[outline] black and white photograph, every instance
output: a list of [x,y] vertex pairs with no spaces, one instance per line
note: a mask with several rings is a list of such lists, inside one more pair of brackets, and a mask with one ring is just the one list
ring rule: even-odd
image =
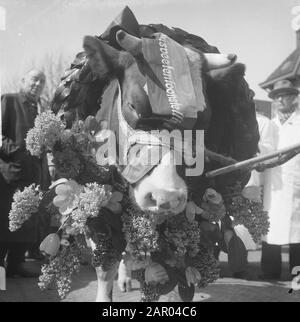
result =
[[300,0],[0,0],[0,302],[85,302],[108,303],[97,311],[98,317],[140,319],[144,317],[161,317],[200,318],[201,306],[208,302],[300,302]]

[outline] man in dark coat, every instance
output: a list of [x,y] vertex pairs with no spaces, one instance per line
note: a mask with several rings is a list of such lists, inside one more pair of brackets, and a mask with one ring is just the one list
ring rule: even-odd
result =
[[36,241],[37,235],[37,223],[34,217],[26,222],[22,228],[15,232],[9,232],[9,214],[14,194],[17,189],[21,189],[33,183],[40,185],[42,189],[46,189],[50,182],[46,157],[38,158],[32,157],[26,149],[26,145],[25,140],[28,130],[34,126],[34,121],[39,112],[40,104],[40,97],[45,85],[45,74],[36,70],[31,70],[21,79],[21,88],[20,93],[6,94],[1,97],[2,135],[2,145],[0,148],[0,266],[4,266],[5,257],[7,256],[7,275],[20,275],[26,277],[32,277],[37,274],[25,269],[23,264],[27,247],[32,243]]

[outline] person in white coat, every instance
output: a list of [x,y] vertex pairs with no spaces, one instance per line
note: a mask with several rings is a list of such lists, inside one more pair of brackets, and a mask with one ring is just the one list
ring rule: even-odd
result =
[[[264,210],[268,211],[270,203],[271,183],[270,177],[271,175],[271,171],[272,170],[268,169],[262,172],[252,171],[250,179],[243,191],[243,196],[253,201],[258,202],[263,202]],[[276,151],[275,142],[275,135],[276,127],[272,121],[267,117],[258,113],[256,115],[257,119],[260,137],[259,144],[259,154],[260,156]],[[235,226],[236,233],[242,240],[247,250],[257,250],[257,244],[253,240],[247,228],[242,225]]]
[[[281,245],[289,245],[289,252],[290,270],[292,271],[293,267],[300,266],[300,153],[293,158],[282,165],[272,169],[269,177],[271,189],[267,207],[269,212],[270,222],[270,228],[265,240],[262,245],[262,251],[261,266],[264,278],[269,279],[279,279],[281,274]],[[273,135],[276,150],[288,147],[292,145],[300,142],[300,125],[299,90],[293,86],[291,82],[287,80],[282,80],[275,83],[273,90],[269,93],[269,97],[273,99],[272,108],[275,108],[275,117],[272,121],[275,128]]]

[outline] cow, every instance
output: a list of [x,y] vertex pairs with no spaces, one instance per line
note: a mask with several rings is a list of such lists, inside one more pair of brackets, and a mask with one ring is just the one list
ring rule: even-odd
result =
[[[114,31],[115,48],[99,37],[85,36],[83,43],[85,52],[78,55],[76,63],[79,82],[72,87],[68,108],[63,111],[67,123],[71,124],[77,116],[82,119],[91,114],[95,115],[102,129],[108,129],[114,132],[117,138],[122,137],[120,123],[134,133],[147,133],[151,130],[171,130],[178,127],[167,117],[154,117],[146,88],[146,76],[147,72],[141,52],[141,39],[129,34],[122,29]],[[252,92],[244,79],[245,65],[235,62],[237,56],[220,54],[213,50],[207,53],[211,48],[196,48],[188,44],[183,44],[196,79],[200,79],[207,108],[198,113],[193,131],[200,129],[205,132],[205,159],[204,172],[217,168],[233,159],[242,160],[252,157],[257,151],[258,133]],[[129,167],[122,167],[124,178],[130,182],[132,195],[140,209],[159,215],[177,215],[185,209],[189,194],[193,194],[195,201],[201,198],[207,186],[207,180],[204,175],[194,178],[185,177],[181,168],[175,164],[176,151],[169,149],[164,155],[160,155],[158,162],[150,167],[140,167],[135,174],[129,159]],[[113,282],[118,271],[118,263],[107,272],[97,267],[98,289],[96,301],[111,301]],[[220,192],[226,186],[240,180],[245,184],[249,178],[249,172],[240,173],[215,179],[215,186]],[[129,288],[130,278],[123,272],[127,269],[123,262],[119,271],[119,284],[122,289]],[[79,98],[94,97],[98,104],[78,104]],[[130,144],[125,154],[130,156]],[[82,79],[89,80],[80,87]],[[92,249],[97,246],[91,241]]]
[[[102,102],[102,107],[96,118],[105,128],[109,128],[119,137],[120,123],[124,123],[134,130],[139,131],[146,131],[150,129],[173,129],[173,124],[168,119],[152,120],[151,115],[151,106],[145,89],[146,79],[142,63],[139,59],[141,43],[140,39],[121,30],[116,33],[116,39],[121,48],[126,51],[119,51],[109,46],[104,42],[94,37],[86,36],[83,43],[88,63],[95,77],[100,79],[109,75],[111,81],[103,95]],[[158,215],[166,214],[177,215],[185,209],[188,197],[189,183],[177,170],[175,162],[175,152],[170,149],[153,168],[142,169],[142,174],[131,180],[132,193],[138,206],[145,211],[150,211]],[[210,54],[203,54],[186,47],[187,54],[191,62],[196,62],[195,56],[203,59],[202,66],[194,64],[200,73],[207,73],[207,93],[209,97],[210,80],[218,81],[218,77],[223,79],[223,85],[225,77],[221,71],[209,72],[218,68],[227,68],[234,63],[236,57],[232,55]],[[117,266],[106,272],[96,268],[98,279],[98,301],[111,301],[112,286],[113,280],[117,272]],[[208,138],[211,142],[210,149],[215,144],[220,147],[223,143],[217,141],[222,138],[216,138],[216,134],[210,132],[209,123],[214,124],[214,117],[210,116],[211,111],[208,107],[202,114],[196,124],[200,128],[207,128]],[[237,65],[228,73],[233,78],[243,76],[244,70],[242,65]],[[111,104],[111,99],[116,95],[120,97],[122,115],[118,114],[118,104]],[[232,154],[238,159],[249,156]],[[229,81],[229,85],[240,83],[235,81]],[[231,124],[232,130],[236,129],[238,125]],[[232,108],[232,113],[236,112]],[[210,140],[211,135],[214,139]]]

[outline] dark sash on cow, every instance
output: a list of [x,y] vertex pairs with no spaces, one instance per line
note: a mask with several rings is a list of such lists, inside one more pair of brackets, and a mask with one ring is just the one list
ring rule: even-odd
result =
[[[160,83],[159,84],[147,73],[147,81],[148,93],[153,113],[161,115],[172,115],[172,122],[179,123],[183,128],[192,129],[197,119],[197,113],[205,109],[205,102],[202,91],[202,84],[199,71],[195,76],[201,81],[193,80],[191,73],[189,59],[184,48],[172,39],[162,33],[154,34],[154,39],[143,38],[143,44],[142,48],[144,57]],[[195,87],[194,83],[201,86]],[[198,55],[199,60],[200,62],[200,55]]]

